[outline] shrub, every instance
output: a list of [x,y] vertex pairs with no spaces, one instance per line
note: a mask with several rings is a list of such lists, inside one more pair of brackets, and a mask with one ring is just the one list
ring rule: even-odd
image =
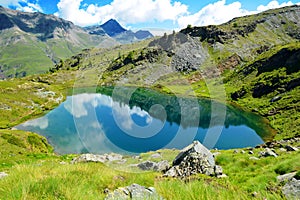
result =
[[4,139],[6,139],[8,143],[15,145],[22,148],[26,148],[26,145],[25,145],[23,140],[13,135],[9,134],[3,134],[1,137]]
[[275,168],[275,171],[276,173],[281,175],[289,173],[293,170],[291,165],[288,164],[290,163],[285,163],[287,164],[281,164]]

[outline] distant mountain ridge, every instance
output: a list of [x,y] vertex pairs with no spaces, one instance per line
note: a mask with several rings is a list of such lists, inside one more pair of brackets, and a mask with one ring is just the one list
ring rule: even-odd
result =
[[15,77],[20,77],[32,74],[42,73],[46,72],[57,63],[61,60],[80,52],[84,49],[94,47],[105,47],[120,44],[112,38],[106,35],[92,35],[82,28],[73,24],[73,23],[57,17],[53,15],[47,15],[39,12],[31,13],[24,12],[8,9],[0,6],[0,43],[1,47],[0,52],[0,79]]
[[115,19],[111,19],[101,25],[90,26],[84,28],[90,33],[88,34],[98,35],[102,35],[106,33],[106,34],[115,39],[119,42],[123,44],[131,43],[134,42],[154,37],[149,31],[141,30],[134,32],[130,30],[123,28]]
[[129,43],[145,39],[149,37],[153,37],[150,33],[142,35],[138,31],[137,36],[132,32],[127,30],[120,26],[118,22],[114,20],[110,20],[101,26],[95,26],[84,28],[75,25],[71,22],[57,17],[53,15],[49,15],[37,12],[31,13],[8,9],[0,6],[0,43],[1,47],[0,52],[0,79],[25,76],[30,74],[43,73],[47,71],[62,59],[67,58],[82,51],[84,49],[94,47],[109,47],[117,45],[121,43]]

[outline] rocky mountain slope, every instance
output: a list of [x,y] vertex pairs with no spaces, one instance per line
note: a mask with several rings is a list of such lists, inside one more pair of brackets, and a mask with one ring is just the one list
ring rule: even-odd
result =
[[90,34],[101,35],[105,34],[105,33],[116,40],[122,44],[124,44],[131,43],[150,38],[154,37],[153,36],[149,31],[146,31],[140,30],[136,32],[130,31],[132,30],[127,30],[120,25],[116,20],[112,19],[101,25],[87,27],[85,28]]
[[[96,78],[98,85],[130,85],[154,88],[164,92],[179,94],[187,96],[192,94],[214,98],[220,101],[232,101],[271,120],[271,125],[280,132],[279,138],[299,135],[299,96],[297,92],[299,88],[299,60],[300,6],[292,6],[268,11],[255,15],[238,18],[219,26],[195,27],[189,27],[180,31],[145,43],[138,43],[133,46],[125,46],[119,49],[113,49],[103,54],[96,50],[85,52],[79,56],[75,56],[65,62],[65,65],[58,65],[52,71],[71,69],[80,69],[87,74],[98,74]],[[90,76],[82,77],[77,82],[84,85],[91,85]]]
[[20,77],[30,74],[47,72],[46,71],[61,59],[64,59],[76,53],[79,53],[82,49],[96,46],[101,47],[111,46],[117,44],[117,42],[106,35],[89,35],[83,28],[79,27],[68,21],[58,18],[53,15],[47,15],[40,13],[28,13],[7,9],[1,6],[0,7],[0,43],[1,47],[0,54],[0,78],[15,77]]

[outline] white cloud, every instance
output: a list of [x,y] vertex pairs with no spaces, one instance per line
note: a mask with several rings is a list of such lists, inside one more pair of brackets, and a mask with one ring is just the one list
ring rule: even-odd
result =
[[38,0],[34,3],[32,3],[27,0],[0,0],[0,5],[5,6],[3,7],[8,7],[12,6],[16,7],[16,9],[21,11],[28,12],[43,12],[42,8],[39,5]]
[[268,3],[270,4],[265,5],[267,6],[261,5],[257,7],[257,11],[261,12],[264,11],[271,9],[279,8],[281,7],[290,6],[294,4],[290,1],[288,2],[284,2],[281,4],[279,4],[279,2],[275,0],[272,1]]
[[85,5],[83,10],[80,6],[83,0],[60,0],[57,6],[59,11],[55,14],[58,16],[69,20],[78,25],[84,26],[103,23],[112,18],[116,19],[120,22],[124,24],[136,23],[140,23],[154,21],[159,21],[172,20],[175,22],[181,15],[186,14],[188,7],[180,2],[176,2],[172,3],[171,0],[115,0],[109,4],[103,6],[99,6],[95,4]]
[[28,126],[39,127],[41,129],[46,129],[48,126],[48,120],[47,116],[45,116],[43,117],[29,121],[25,122],[23,125],[23,126],[28,127]]
[[[262,5],[258,6],[256,10],[252,11],[246,10],[242,8],[242,4],[238,1],[234,2],[230,4],[226,4],[226,0],[221,0],[214,3],[208,5],[204,7],[198,12],[194,14],[183,16],[178,19],[178,23],[181,28],[185,28],[189,24],[195,26],[216,25],[224,23],[236,17],[239,17],[247,15],[254,14],[270,9],[278,8],[288,6],[295,4],[290,1],[281,3],[281,5],[277,0],[273,0],[266,5],[267,6]],[[298,4],[300,3],[295,3]]]
[[230,20],[231,19],[238,16],[242,16],[252,13],[248,11],[243,9],[242,10],[242,6],[240,2],[236,2],[226,5],[226,0],[223,0],[207,5],[198,12],[197,13],[192,15],[184,16],[178,19],[178,23],[181,28],[185,27],[189,24],[197,26],[201,26],[215,24],[220,24]]

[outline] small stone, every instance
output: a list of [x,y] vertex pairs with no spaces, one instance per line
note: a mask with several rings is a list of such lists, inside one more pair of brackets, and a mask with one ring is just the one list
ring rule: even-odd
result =
[[62,161],[60,162],[59,163],[59,164],[64,165],[68,164],[67,163],[63,161]]
[[284,148],[280,148],[279,151],[284,152],[288,151]]
[[169,162],[165,160],[165,161],[158,162],[146,161],[137,165],[137,167],[141,169],[142,170],[147,171],[154,170],[152,171],[157,171],[162,172],[160,171],[165,171],[170,167]]
[[252,155],[255,153],[253,151],[249,151],[249,154]]
[[132,158],[137,160],[141,158],[140,156],[133,156]]
[[152,155],[151,154],[151,158],[157,159],[158,158],[162,158],[161,154],[160,153],[156,153]]
[[289,145],[285,145],[287,146],[285,147],[287,151],[298,151],[299,149],[295,147]]
[[249,160],[261,160],[259,158],[252,156],[253,157],[249,157]]
[[266,148],[265,151],[261,152],[260,153],[261,156],[264,157],[268,157],[273,156],[274,157],[278,157],[278,155],[272,150],[268,148]]
[[240,152],[238,150],[234,150],[233,153],[236,154]]
[[106,154],[102,155],[88,154],[83,154],[78,157],[73,159],[71,162],[73,164],[85,162],[98,162],[103,163],[117,161],[121,161],[123,158],[123,156],[119,154]]
[[0,179],[2,179],[8,176],[8,174],[4,172],[0,172]]
[[217,165],[216,165],[214,169],[215,175],[218,176],[223,174],[223,170],[221,166]]
[[221,174],[223,175],[218,175],[217,178],[225,178],[229,177],[225,174]]
[[243,154],[247,153],[243,150],[241,150],[241,153]]
[[156,192],[155,188],[151,187],[147,188],[143,186],[137,184],[133,184],[131,185],[123,188],[119,188],[114,191],[110,193],[106,196],[105,200],[126,199],[152,199],[159,200],[164,199]]
[[257,192],[253,192],[252,195],[253,197],[257,197],[258,195],[258,193]]
[[107,187],[104,191],[105,194],[108,194],[110,191]]

